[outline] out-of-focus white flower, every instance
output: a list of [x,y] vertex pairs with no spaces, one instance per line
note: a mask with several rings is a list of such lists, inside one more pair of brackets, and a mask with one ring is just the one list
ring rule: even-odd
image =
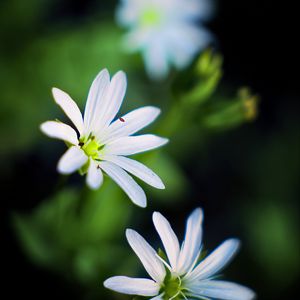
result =
[[211,39],[210,33],[204,28],[196,23],[207,20],[211,16],[213,8],[212,0],[122,0],[117,9],[117,20],[120,25],[129,29],[125,39],[125,47],[130,51],[134,52],[139,51],[142,53],[146,68],[150,77],[157,79],[165,77],[168,73],[171,65],[174,65],[176,68],[181,69],[187,66],[198,52],[207,46]]
[[253,291],[245,287],[232,282],[217,280],[215,278],[217,273],[233,258],[239,247],[239,241],[236,239],[229,239],[222,243],[218,248],[205,258],[199,262],[202,245],[202,225],[203,215],[202,210],[198,207],[189,217],[187,221],[185,237],[184,241],[181,246],[167,219],[157,212],[153,213],[153,221],[156,229],[162,241],[168,260],[168,262],[158,255],[154,249],[147,243],[143,237],[133,230],[127,229],[126,234],[127,240],[148,273],[152,279],[131,278],[122,276],[111,277],[104,282],[104,286],[112,290],[122,293],[149,297],[153,300],[180,299],[212,299],[235,300],[247,300],[254,299],[255,295]]
[[83,118],[77,105],[68,94],[56,88],[52,90],[55,101],[62,109],[75,126],[77,132],[70,126],[57,121],[48,121],[40,125],[42,132],[51,137],[64,140],[70,147],[58,162],[58,171],[63,174],[70,174],[79,169],[83,174],[87,173],[86,181],[88,186],[93,189],[99,188],[103,180],[103,171],[115,181],[125,192],[134,203],[142,207],[146,207],[146,196],[143,190],[127,172],[132,174],[155,188],[164,189],[164,185],[159,177],[152,171],[144,165],[125,156],[151,150],[166,144],[169,140],[150,134],[131,136],[138,131],[153,122],[161,112],[158,108],[150,106],[140,108],[132,111],[120,118],[113,121],[120,108],[126,91],[127,84],[125,72],[120,71],[113,76],[111,80],[108,72],[105,68],[97,75],[90,88]]

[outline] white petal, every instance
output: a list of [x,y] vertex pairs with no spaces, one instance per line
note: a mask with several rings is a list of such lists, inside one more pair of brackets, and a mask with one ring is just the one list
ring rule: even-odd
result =
[[119,166],[125,170],[152,186],[159,189],[164,189],[165,187],[162,181],[161,180],[154,172],[144,165],[137,161],[123,156],[115,156],[111,155],[111,156],[108,155],[103,157],[103,159],[111,162]]
[[232,300],[251,300],[255,298],[255,293],[248,288],[238,284],[230,282],[225,281],[211,280],[205,281],[200,281],[196,283],[192,286],[190,288],[193,294],[200,297],[202,296],[211,298],[215,299]]
[[147,107],[143,107],[132,111],[127,114],[121,118],[113,122],[107,129],[104,134],[100,137],[101,143],[105,144],[111,141],[124,136],[128,136],[133,134],[145,127],[154,121],[160,113],[160,109],[153,107],[149,106]]
[[165,46],[164,36],[160,37],[161,36],[157,35],[156,36],[152,38],[151,44],[146,48],[145,49],[143,54],[146,68],[149,76],[153,79],[158,79],[158,80],[162,79],[166,77],[169,71],[169,65],[167,49],[166,44]]
[[126,173],[123,169],[116,165],[107,161],[103,161],[99,163],[99,164],[102,169],[122,188],[132,201],[134,203],[139,206],[144,207],[146,207],[146,197],[145,193],[142,188],[138,185],[130,175]]
[[90,162],[86,179],[87,185],[92,189],[97,189],[102,185],[103,181],[103,174],[101,170],[98,166],[94,160],[90,159]]
[[224,242],[198,265],[191,273],[187,275],[187,278],[191,280],[200,280],[208,278],[214,275],[226,266],[230,261],[236,253],[240,245],[239,240],[235,239],[229,239]]
[[75,102],[68,94],[61,90],[57,88],[52,88],[52,93],[56,103],[59,105],[68,117],[73,123],[76,127],[80,134],[82,134],[84,126],[83,123],[82,115],[76,103]]
[[113,77],[110,84],[105,96],[101,102],[101,110],[98,116],[99,121],[98,130],[96,134],[99,137],[103,131],[111,122],[114,118],[118,112],[123,101],[125,94],[127,85],[126,74],[122,71],[118,71]]
[[104,150],[106,155],[131,155],[142,152],[148,151],[159,147],[165,145],[168,141],[168,139],[159,137],[155,135],[147,134],[146,135],[123,137],[122,137],[117,140],[110,143],[105,146]]
[[130,229],[126,229],[126,235],[127,239],[131,247],[139,258],[145,269],[152,278],[158,283],[162,283],[165,277],[166,273],[165,268],[163,264],[157,256],[156,252],[147,242],[142,236],[135,231]]
[[70,143],[74,145],[78,145],[78,140],[76,131],[73,128],[66,124],[54,121],[48,121],[41,124],[40,128],[43,133],[50,137],[60,139]]
[[148,279],[137,278],[133,278],[122,276],[117,276],[109,278],[105,281],[104,282],[104,286],[109,289],[122,293],[130,295],[149,296],[154,296],[158,294],[160,288],[159,284],[158,284],[152,280]]
[[63,174],[70,174],[77,170],[81,167],[87,162],[88,158],[85,154],[84,151],[79,148],[75,146],[71,146],[65,153],[61,158],[58,163],[58,171]]
[[206,47],[211,41],[212,37],[208,31],[202,28],[191,23],[178,23],[173,26],[172,30],[170,30],[165,33],[168,44],[170,51],[170,55],[169,59],[173,62],[178,69],[181,69],[188,65],[194,57],[198,52]]
[[200,250],[202,238],[202,229],[203,213],[201,209],[197,207],[192,213],[189,217],[187,223],[184,243],[183,243],[179,258],[178,265],[178,273],[182,274],[186,273],[191,267],[197,258]]
[[87,100],[84,114],[85,134],[89,134],[92,130],[95,131],[99,128],[95,128],[99,122],[99,118],[103,105],[104,98],[110,83],[110,79],[109,74],[107,69],[102,69],[96,77],[93,82],[90,88]]
[[149,299],[150,300],[163,300],[163,294],[161,294],[153,298]]
[[158,212],[154,212],[153,215],[153,222],[158,233],[161,239],[163,244],[170,263],[173,270],[174,271],[176,272],[177,261],[180,249],[178,240],[176,235],[172,229],[170,224],[166,218]]

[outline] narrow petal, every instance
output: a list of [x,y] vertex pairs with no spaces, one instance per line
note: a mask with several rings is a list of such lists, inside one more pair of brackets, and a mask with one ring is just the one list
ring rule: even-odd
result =
[[92,189],[97,189],[102,185],[103,181],[103,174],[101,170],[98,166],[94,160],[90,159],[90,162],[86,179],[87,185]]
[[81,167],[87,162],[88,158],[85,154],[84,151],[79,148],[75,146],[71,146],[65,153],[61,158],[58,163],[58,171],[63,174],[70,174],[77,170]]
[[128,136],[133,134],[152,123],[157,117],[160,113],[160,109],[153,107],[149,106],[147,107],[143,107],[132,111],[127,114],[121,118],[113,122],[107,129],[99,139],[105,144],[109,142],[117,139],[121,137]]
[[203,213],[201,209],[197,207],[192,213],[189,217],[187,223],[184,243],[183,243],[179,258],[178,265],[178,273],[182,274],[186,273],[191,267],[197,258],[200,250],[202,238],[202,229]]
[[96,77],[93,82],[90,88],[87,100],[84,114],[85,134],[89,134],[92,130],[94,131],[99,129],[95,128],[99,122],[99,118],[102,108],[105,96],[109,86],[110,80],[109,73],[107,69],[102,69]]
[[99,121],[96,135],[99,137],[101,134],[111,122],[114,118],[118,112],[123,101],[125,94],[127,85],[126,74],[122,71],[118,71],[113,77],[110,84],[105,96],[101,102],[101,111],[99,112],[98,119]]
[[121,156],[108,155],[103,157],[103,159],[111,162],[117,165],[123,169],[137,177],[152,186],[159,189],[164,189],[165,187],[163,183],[159,177],[151,170],[147,167],[139,162],[135,160],[122,156]]
[[142,152],[148,151],[159,147],[165,145],[168,141],[168,139],[159,137],[155,135],[147,134],[146,135],[123,137],[122,137],[106,145],[104,149],[105,154],[112,155],[131,155]]
[[152,79],[162,79],[166,77],[169,71],[168,53],[167,48],[166,42],[162,39],[164,38],[157,35],[156,36],[154,41],[152,36],[152,40],[150,45],[144,50],[143,55],[147,72]]
[[121,168],[118,166],[110,162],[106,161],[103,161],[99,163],[99,164],[102,169],[120,186],[132,201],[134,203],[139,206],[144,207],[146,207],[146,197],[145,193],[141,187],[134,181],[134,179]]
[[66,124],[54,121],[48,121],[41,124],[40,128],[43,133],[52,138],[55,138],[63,140],[74,145],[78,145],[78,140],[76,131],[73,128]]
[[176,235],[172,229],[170,224],[166,218],[158,212],[154,212],[153,215],[153,222],[156,229],[162,241],[165,250],[172,268],[176,273],[176,271],[177,261],[180,249],[178,240]]
[[214,275],[226,266],[237,252],[240,244],[238,239],[229,239],[224,242],[215,250],[198,265],[191,273],[187,275],[187,278],[191,280],[201,280],[206,279]]
[[163,300],[163,294],[161,294],[153,298],[149,299],[150,300]]
[[158,294],[160,287],[155,281],[148,279],[137,278],[133,278],[122,276],[117,276],[109,278],[105,281],[104,282],[104,286],[107,288],[117,292],[130,295],[149,296],[154,296]]
[[57,88],[53,88],[52,91],[53,96],[55,101],[62,109],[68,117],[73,123],[81,135],[83,133],[83,129],[84,127],[83,122],[82,115],[76,103],[75,102],[68,94],[61,90]]
[[241,285],[234,283],[225,281],[211,280],[201,281],[196,283],[190,287],[191,292],[195,295],[199,297],[204,296],[202,297],[207,297],[215,299],[230,300],[251,300],[255,298],[255,293],[250,289]]
[[156,251],[152,248],[142,236],[135,231],[127,228],[126,232],[126,236],[129,244],[139,258],[148,274],[158,283],[162,283],[165,277],[166,273],[165,268],[163,264],[156,255]]

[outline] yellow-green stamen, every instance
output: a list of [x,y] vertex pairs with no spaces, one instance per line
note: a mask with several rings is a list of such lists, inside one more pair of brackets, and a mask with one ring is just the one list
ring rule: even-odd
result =
[[183,294],[182,292],[181,279],[178,277],[170,276],[166,276],[165,281],[164,279],[164,284],[161,291],[163,292],[163,299],[167,299],[178,300],[184,299],[182,295]]
[[92,158],[93,159],[98,159],[99,155],[99,151],[103,148],[103,145],[102,145],[96,140],[94,136],[90,135],[87,139],[84,138],[80,139],[79,145],[83,151],[84,151],[87,156]]
[[161,19],[161,14],[158,9],[152,8],[148,8],[150,9],[145,10],[141,17],[140,22],[143,26],[151,26],[158,25],[160,22],[162,18]]

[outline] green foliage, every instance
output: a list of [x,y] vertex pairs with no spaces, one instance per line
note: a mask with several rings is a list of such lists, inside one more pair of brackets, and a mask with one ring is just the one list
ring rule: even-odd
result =
[[[102,188],[100,193],[86,190],[81,193],[74,189],[63,190],[43,203],[29,215],[15,214],[14,219],[15,228],[24,249],[34,262],[47,268],[57,271],[70,279],[77,279],[83,286],[97,283],[112,269],[117,270],[122,267],[122,262],[127,255],[127,251],[122,245],[124,230],[131,214],[132,206],[123,194],[113,183],[108,181]],[[111,260],[112,255],[115,259]]]
[[[248,231],[254,247],[253,252],[261,267],[266,278],[272,282],[276,282],[278,291],[293,282],[298,278],[299,274],[300,254],[299,255],[300,241],[296,228],[299,228],[299,224],[296,213],[283,205],[277,205],[266,199],[261,199],[260,208],[249,212],[248,219],[255,220],[248,227]],[[282,274],[288,274],[290,275],[282,278]]]
[[209,129],[226,130],[237,127],[245,122],[253,121],[256,118],[257,114],[258,96],[252,95],[248,88],[243,88],[239,90],[237,95],[235,99],[220,99],[208,107],[205,115],[202,120],[203,125]]
[[67,29],[63,31],[49,33],[42,37],[37,37],[29,44],[20,49],[13,59],[5,55],[0,55],[1,81],[1,102],[0,107],[1,135],[6,142],[0,145],[0,153],[16,152],[33,144],[39,136],[38,125],[47,119],[56,117],[58,111],[51,96],[51,89],[54,85],[64,90],[72,96],[82,108],[85,102],[87,93],[92,80],[101,68],[108,67],[111,73],[121,69],[129,70],[135,66],[135,62],[122,52],[119,45],[121,34],[113,24],[103,23],[88,24],[74,30]]
[[[166,134],[171,136],[181,131],[185,131],[194,126],[198,126],[202,129],[202,133],[208,131],[216,131],[232,129],[237,127],[246,122],[252,121],[257,117],[258,96],[252,95],[248,88],[243,88],[239,89],[235,97],[224,95],[224,91],[220,92],[220,82],[223,73],[222,68],[223,59],[221,55],[208,49],[197,59],[192,67],[178,75],[173,84],[173,94],[174,102],[166,118],[162,129]],[[197,135],[199,138],[199,131]]]

